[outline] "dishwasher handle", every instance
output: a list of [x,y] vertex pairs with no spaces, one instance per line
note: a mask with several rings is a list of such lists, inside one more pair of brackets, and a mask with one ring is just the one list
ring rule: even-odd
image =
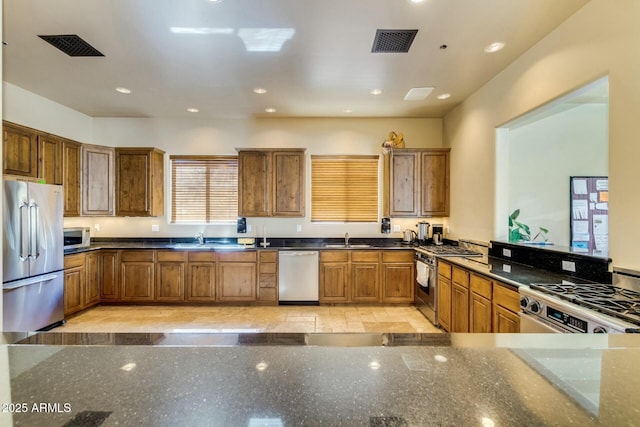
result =
[[278,256],[314,256],[318,255],[318,251],[280,251]]

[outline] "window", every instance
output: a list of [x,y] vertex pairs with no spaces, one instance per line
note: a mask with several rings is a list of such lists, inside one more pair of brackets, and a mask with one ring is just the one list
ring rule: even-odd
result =
[[311,156],[312,171],[311,184],[311,220],[319,222],[378,222],[378,156]]
[[172,196],[171,209],[171,223],[207,223],[236,220],[238,211],[238,165],[237,156],[171,156],[172,185],[171,192]]

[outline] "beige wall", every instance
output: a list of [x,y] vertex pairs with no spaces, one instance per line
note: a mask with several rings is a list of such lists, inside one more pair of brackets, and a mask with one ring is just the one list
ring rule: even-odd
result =
[[451,205],[450,227],[452,235],[487,240],[494,238],[496,234],[495,218],[496,158],[495,135],[497,127],[525,113],[602,76],[609,75],[610,91],[609,121],[610,231],[611,255],[615,266],[640,269],[640,258],[636,242],[640,240],[640,223],[637,219],[640,211],[640,194],[637,189],[640,179],[640,145],[636,142],[640,131],[639,109],[640,83],[640,4],[637,0],[591,0],[588,4],[499,74],[444,118],[444,144],[452,148]]

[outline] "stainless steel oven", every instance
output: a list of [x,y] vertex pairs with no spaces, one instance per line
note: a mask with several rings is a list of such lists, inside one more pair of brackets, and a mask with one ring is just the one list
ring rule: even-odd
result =
[[437,281],[436,260],[435,256],[427,254],[421,251],[415,250],[416,268],[416,280],[415,299],[416,307],[436,326],[438,326],[437,305]]

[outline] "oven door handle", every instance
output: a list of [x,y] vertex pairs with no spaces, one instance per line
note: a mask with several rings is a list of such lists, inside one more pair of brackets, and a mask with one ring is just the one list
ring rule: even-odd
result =
[[559,327],[555,325],[549,323],[535,316],[522,312],[519,313],[520,321],[520,333],[571,333],[571,331],[566,330]]

